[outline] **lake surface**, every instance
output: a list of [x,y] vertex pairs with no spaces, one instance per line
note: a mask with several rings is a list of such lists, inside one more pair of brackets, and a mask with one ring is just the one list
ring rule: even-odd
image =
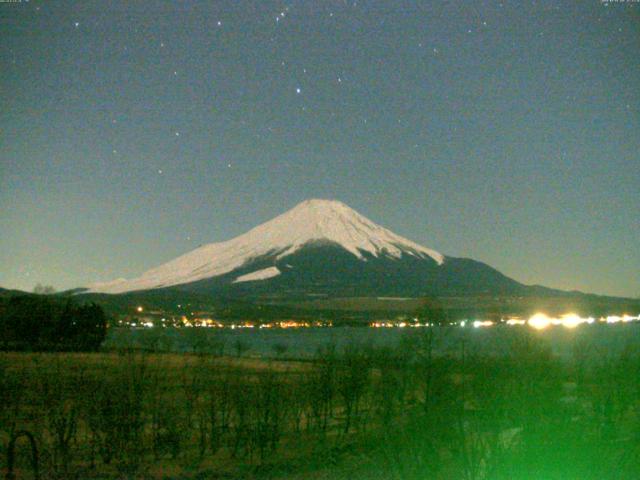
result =
[[[190,352],[194,351],[232,355],[239,350],[246,356],[273,357],[277,356],[301,358],[311,357],[320,349],[332,345],[339,351],[348,345],[397,348],[405,342],[417,341],[429,331],[424,328],[392,328],[334,327],[330,328],[265,329],[163,328],[135,329],[115,329],[110,332],[104,345],[106,349],[133,348],[180,352]],[[502,325],[484,328],[462,327],[435,327],[434,332],[436,350],[440,353],[459,354],[500,354],[509,351],[512,345],[526,334],[539,339],[555,354],[564,357],[572,356],[575,351],[598,355],[618,355],[627,348],[640,348],[640,323],[581,325],[574,329],[555,326],[542,331],[534,331],[526,326],[510,326]]]

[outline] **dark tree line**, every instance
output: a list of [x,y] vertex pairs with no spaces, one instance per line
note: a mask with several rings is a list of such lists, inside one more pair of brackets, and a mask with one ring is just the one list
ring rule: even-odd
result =
[[35,351],[96,351],[105,338],[107,329],[107,318],[102,308],[95,304],[78,304],[68,299],[63,300],[34,295],[14,296],[0,306],[0,350]]

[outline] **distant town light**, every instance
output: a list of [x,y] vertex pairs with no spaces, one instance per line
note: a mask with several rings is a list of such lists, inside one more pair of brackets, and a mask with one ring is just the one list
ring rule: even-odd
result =
[[528,324],[535,329],[540,330],[547,328],[551,323],[551,319],[546,315],[542,313],[537,313],[528,320]]
[[583,319],[576,314],[572,313],[561,316],[561,322],[564,327],[569,328],[574,328],[587,320]]
[[525,320],[514,318],[510,318],[512,319],[508,319],[506,322],[507,325],[523,325],[527,322]]
[[494,322],[487,320],[485,321],[477,320],[473,322],[473,324],[474,328],[487,327],[493,326],[494,324]]

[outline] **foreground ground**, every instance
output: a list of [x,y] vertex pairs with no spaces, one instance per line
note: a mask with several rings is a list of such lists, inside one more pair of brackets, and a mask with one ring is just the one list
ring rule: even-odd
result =
[[0,473],[31,479],[36,468],[41,478],[82,479],[148,478],[199,479],[217,478],[292,479],[621,479],[640,478],[640,358],[633,345],[614,355],[577,344],[570,358],[554,356],[543,340],[523,329],[500,354],[470,354],[462,340],[456,355],[434,355],[448,332],[428,330],[401,343],[396,349],[352,344],[337,349],[328,345],[306,361],[184,354],[150,354],[131,351],[96,354],[45,354],[10,353],[0,354]]

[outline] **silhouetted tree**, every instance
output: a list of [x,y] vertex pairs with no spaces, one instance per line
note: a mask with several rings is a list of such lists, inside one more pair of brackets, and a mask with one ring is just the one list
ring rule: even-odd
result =
[[107,318],[102,308],[96,304],[78,305],[70,301],[63,304],[52,299],[38,296],[25,295],[11,298],[6,306],[0,320],[0,335],[4,342],[0,347],[4,350],[33,350],[44,351],[48,350],[87,351],[97,350],[106,336]]
[[37,294],[42,294],[47,295],[52,294],[56,291],[54,287],[49,285],[43,285],[39,283],[34,287],[33,292]]
[[428,323],[438,325],[445,324],[449,318],[447,312],[439,300],[431,298],[422,298],[422,304],[414,312],[414,316],[419,319]]
[[249,351],[249,344],[245,341],[239,338],[235,341],[234,346],[234,348],[236,352],[236,355],[239,359],[248,349]]

